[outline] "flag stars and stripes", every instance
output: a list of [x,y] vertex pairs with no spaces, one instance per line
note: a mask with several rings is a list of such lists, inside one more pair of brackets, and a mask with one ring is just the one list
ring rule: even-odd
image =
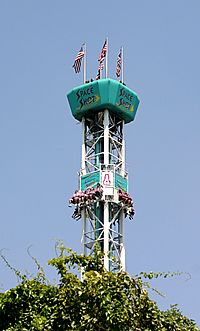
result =
[[79,73],[81,68],[81,63],[83,56],[84,58],[85,53],[83,49],[83,46],[82,46],[76,57],[74,62],[73,67],[75,71],[75,73]]
[[99,68],[95,79],[97,80],[100,79],[101,73],[100,74],[101,69]]
[[117,62],[116,73],[116,75],[119,79],[121,72],[122,58],[122,48],[120,48],[120,51],[118,55]]
[[105,58],[107,50],[107,40],[105,40],[105,42],[103,46],[100,54],[99,57],[98,61],[100,61]]
[[[106,60],[105,63],[106,68],[105,73],[106,79],[108,76],[108,63],[107,65],[108,59],[107,60],[108,54],[107,55],[108,50],[108,39],[106,39],[100,52],[98,60],[99,64],[98,69],[96,76],[96,80],[101,79],[102,77],[102,72],[104,68],[104,60]],[[89,81],[86,81],[86,44],[84,43],[81,47],[75,58],[73,66],[75,73],[79,73],[81,69],[82,61],[83,57],[84,59],[84,75],[83,79],[84,83]],[[123,70],[123,47],[121,47],[118,54],[116,66],[116,74],[117,78],[122,80],[122,82],[124,77]]]
[[105,41],[100,54],[98,59],[99,63],[98,71],[96,76],[96,80],[100,79],[101,77],[101,72],[104,68],[104,60],[105,60],[108,47],[107,44],[107,40],[105,40]]

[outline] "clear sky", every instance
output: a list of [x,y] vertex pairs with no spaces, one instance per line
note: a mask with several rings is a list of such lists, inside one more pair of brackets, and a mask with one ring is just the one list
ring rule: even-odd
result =
[[[125,83],[139,94],[141,101],[135,121],[126,126],[126,149],[130,192],[135,201],[136,215],[134,221],[126,220],[126,251],[127,271],[134,274],[144,271],[182,271],[191,273],[190,281],[184,276],[152,283],[166,294],[165,298],[154,297],[162,309],[167,309],[170,304],[177,303],[184,314],[192,318],[200,325],[199,299],[200,293],[200,260],[199,256],[200,212],[200,156],[199,152],[200,138],[200,45],[199,41],[200,25],[200,0],[137,0],[111,1],[31,0],[0,0],[0,38],[1,42],[0,61],[0,216],[1,223],[0,247],[12,265],[23,270],[35,273],[36,269],[27,253],[28,246],[32,245],[31,251],[46,268],[49,277],[53,278],[55,274],[50,267],[46,267],[46,261],[55,255],[54,247],[56,239],[62,239],[68,247],[80,252],[81,224],[71,219],[72,210],[67,207],[67,200],[77,187],[77,173],[80,167],[81,126],[72,118],[65,94],[73,87],[82,83],[82,74],[76,76],[72,69],[73,61],[82,43],[87,41],[88,59],[88,78],[95,78],[98,65],[97,59],[105,38],[109,37],[109,76],[114,79],[116,60],[120,46],[124,45],[125,71]],[[0,286],[3,291],[16,285],[16,278],[0,260]]]

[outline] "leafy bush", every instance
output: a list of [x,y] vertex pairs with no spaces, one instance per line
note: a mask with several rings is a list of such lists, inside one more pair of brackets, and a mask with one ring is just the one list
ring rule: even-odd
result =
[[[116,273],[112,273],[105,270],[103,266],[101,252],[97,249],[94,257],[85,257],[68,250],[61,246],[57,257],[49,261],[50,265],[56,268],[60,277],[57,285],[53,285],[48,282],[44,274],[43,270],[34,258],[39,270],[37,275],[31,279],[24,275],[22,275],[14,269],[20,279],[20,283],[14,288],[0,294],[0,330],[5,331],[45,331],[50,330],[61,331],[127,331],[196,331],[200,330],[193,321],[182,315],[177,307],[173,306],[168,310],[164,312],[158,309],[157,304],[150,299],[144,285],[145,283],[142,279],[142,275],[148,278],[152,278],[152,273],[148,274],[142,273],[138,276],[132,277],[127,273],[123,271]],[[81,281],[75,272],[70,271],[76,268],[84,270]],[[8,262],[4,258],[9,267]]]

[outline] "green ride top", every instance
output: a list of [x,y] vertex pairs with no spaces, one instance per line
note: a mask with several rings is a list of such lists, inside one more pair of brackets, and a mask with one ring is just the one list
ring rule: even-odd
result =
[[139,103],[139,99],[136,93],[123,84],[115,80],[108,78],[104,79],[101,79],[88,83],[82,85],[73,89],[67,95],[67,96],[73,116],[78,120],[81,121],[83,116],[91,116],[95,113],[99,111],[104,109],[108,109],[120,118],[124,120],[125,123],[128,123],[134,120]]

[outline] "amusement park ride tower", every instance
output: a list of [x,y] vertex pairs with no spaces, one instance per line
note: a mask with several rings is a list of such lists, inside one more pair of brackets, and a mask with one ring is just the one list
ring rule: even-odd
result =
[[125,168],[125,148],[124,125],[134,120],[138,106],[139,100],[136,93],[120,82],[109,78],[105,78],[84,84],[73,89],[67,95],[72,113],[76,120],[82,122],[82,158],[80,174],[80,186],[71,199],[70,203],[75,205],[75,210],[73,216],[76,219],[82,219],[83,225],[83,233],[82,237],[83,253],[86,255],[93,255],[95,244],[97,241],[104,255],[104,265],[107,270],[113,271],[125,268],[124,223],[126,217],[132,218],[134,214],[133,203],[132,199],[128,193],[128,174]]

